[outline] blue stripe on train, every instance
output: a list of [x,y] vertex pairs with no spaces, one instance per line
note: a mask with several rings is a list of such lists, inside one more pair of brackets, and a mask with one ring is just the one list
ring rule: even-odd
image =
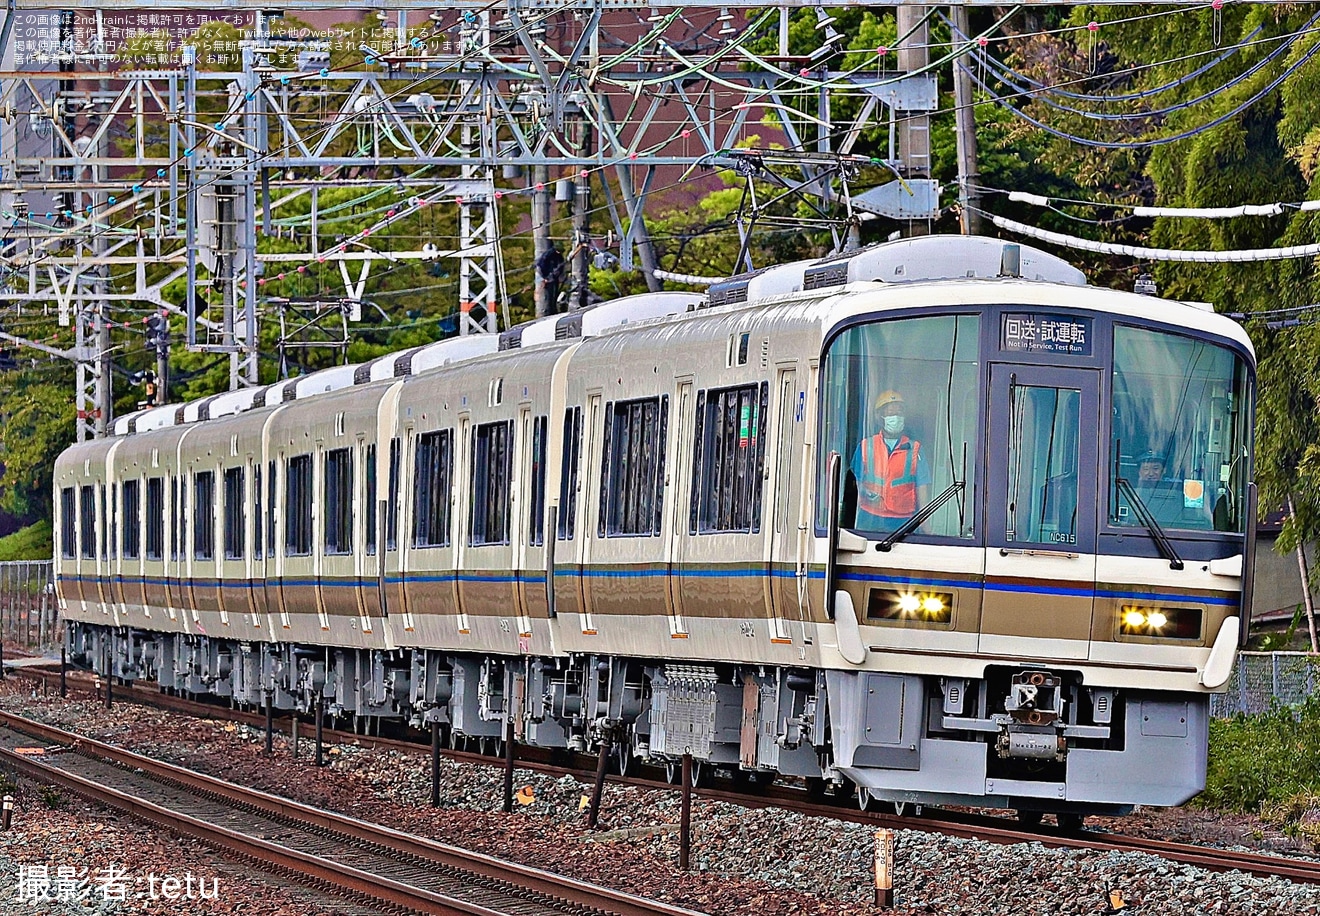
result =
[[[990,581],[982,586],[987,591],[1039,595],[1149,600],[1154,597],[1165,601],[1236,607],[1239,602],[1238,598],[1205,595],[1153,594],[1129,591],[1033,585]],[[470,573],[448,574],[386,576],[384,582],[389,585],[463,582],[468,583],[513,584],[520,581],[531,584],[544,584],[545,576],[540,573],[523,575]],[[894,576],[851,572],[839,574],[840,580],[901,586],[959,588],[979,586],[978,581]],[[598,569],[558,568],[555,573],[555,578],[630,579],[667,577],[670,572],[664,568]],[[292,587],[356,588],[371,586],[375,578],[343,580],[289,579],[267,579],[270,584]],[[683,578],[747,578],[766,576],[765,568],[722,569],[718,567],[683,569]],[[116,576],[115,581],[122,584],[181,585],[188,580]],[[259,581],[240,580],[222,584],[224,588],[260,588],[266,583]],[[772,568],[768,574],[774,578],[793,578],[797,574],[793,569]],[[99,577],[61,574],[56,578],[95,584]],[[824,579],[823,570],[811,569],[808,574],[811,580]],[[221,583],[210,581],[197,587],[208,588]]]

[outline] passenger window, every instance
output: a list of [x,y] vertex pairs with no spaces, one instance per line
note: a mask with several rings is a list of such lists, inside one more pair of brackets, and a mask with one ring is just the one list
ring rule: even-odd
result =
[[602,476],[601,512],[598,525],[601,536],[656,536],[661,532],[668,400],[668,396],[607,404],[604,434],[605,472]]
[[420,435],[417,440],[414,482],[414,520],[413,545],[417,547],[449,546],[450,540],[450,509],[453,462],[453,431],[449,429]]
[[557,514],[557,537],[562,540],[573,540],[575,533],[576,507],[578,496],[578,473],[582,433],[582,410],[580,406],[566,408],[564,419],[563,441],[561,466],[560,496]]
[[505,422],[477,425],[472,443],[472,460],[469,541],[470,545],[504,544],[509,542],[510,485],[512,466],[512,422]]
[[399,509],[400,440],[397,436],[390,440],[388,479],[388,493],[386,511],[386,550],[397,550],[398,517]]
[[285,539],[286,556],[309,556],[312,549],[312,487],[313,468],[311,455],[299,455],[289,459],[286,466]]
[[92,486],[81,486],[79,495],[80,503],[80,530],[81,556],[85,559],[96,559],[96,521],[95,492]]
[[765,419],[767,410],[768,384],[763,383],[699,393],[697,406],[692,503],[689,533],[734,532],[754,532],[760,529],[761,500],[765,443]]
[[224,473],[224,522],[223,526],[224,556],[226,560],[242,560],[245,556],[245,516],[244,475],[242,467],[227,468]]
[[63,487],[61,491],[61,511],[60,518],[61,540],[61,556],[65,559],[74,559],[76,552],[75,502],[74,491],[73,487]]
[[350,448],[342,448],[326,452],[324,471],[325,551],[329,555],[349,554],[352,550],[354,474],[352,452]]
[[365,510],[365,547],[367,555],[375,555],[377,548],[377,523],[378,513],[377,500],[376,459],[376,443],[370,443],[365,450]]
[[146,515],[146,559],[158,561],[164,558],[164,522],[165,516],[163,479],[158,477],[147,480]]
[[215,493],[214,472],[210,471],[197,472],[194,479],[193,549],[195,559],[204,560],[214,559],[214,497]]
[[548,425],[548,416],[537,416],[533,422],[532,431],[530,481],[529,531],[528,535],[529,543],[538,546],[544,543],[546,470],[545,463],[545,455]]
[[123,558],[128,559],[137,559],[140,554],[140,484],[137,479],[125,481],[122,486],[123,504]]

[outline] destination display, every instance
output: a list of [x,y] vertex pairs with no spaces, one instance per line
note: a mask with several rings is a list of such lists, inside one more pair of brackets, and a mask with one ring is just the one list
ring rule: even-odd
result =
[[1090,356],[1092,352],[1092,319],[1043,313],[1006,313],[1003,317],[1001,349],[1005,351],[1020,351],[1046,353],[1058,353],[1076,356]]

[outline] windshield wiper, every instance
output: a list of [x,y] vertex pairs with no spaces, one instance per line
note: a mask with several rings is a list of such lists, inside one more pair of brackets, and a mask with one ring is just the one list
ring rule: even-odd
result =
[[961,493],[965,486],[965,481],[954,481],[933,500],[915,514],[909,518],[896,530],[890,534],[883,540],[876,544],[876,550],[883,552],[889,552],[894,545],[906,538],[946,502],[956,494]]
[[1132,508],[1136,511],[1138,519],[1150,534],[1163,558],[1169,560],[1171,569],[1180,570],[1184,569],[1184,563],[1166,534],[1129,481],[1122,477],[1115,477],[1116,487],[1128,500]]

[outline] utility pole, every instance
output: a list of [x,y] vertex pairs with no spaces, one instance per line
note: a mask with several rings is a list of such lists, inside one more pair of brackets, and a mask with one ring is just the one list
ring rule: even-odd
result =
[[[954,72],[956,139],[962,234],[977,235],[981,233],[981,215],[979,211],[979,192],[977,185],[979,180],[974,93],[968,58],[965,54],[954,58]],[[967,6],[959,4],[949,7],[953,29],[953,43],[955,50],[971,41]]]
[[[927,8],[922,6],[902,5],[896,10],[897,32],[900,39],[897,50],[899,71],[910,74],[924,71],[930,64]],[[929,115],[925,112],[898,111],[898,123],[899,156],[906,179],[927,179],[930,175],[930,152]],[[904,236],[915,236],[929,234],[929,221],[909,220],[904,229]]]

